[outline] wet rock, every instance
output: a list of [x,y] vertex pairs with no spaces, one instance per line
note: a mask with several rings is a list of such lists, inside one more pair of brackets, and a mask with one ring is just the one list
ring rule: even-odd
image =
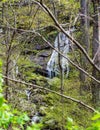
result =
[[47,77],[48,75],[48,71],[46,70],[47,66],[47,63],[49,58],[51,54],[51,53],[50,49],[49,51],[45,50],[41,51],[35,56],[36,55],[32,55],[30,56],[30,60],[34,62],[36,65],[34,73],[35,72],[36,73]]
[[42,68],[41,70],[41,68],[37,68],[35,71],[35,73],[37,73],[38,75],[38,73],[46,77],[48,77],[48,70],[47,72],[46,68]]
[[50,52],[46,52],[48,51],[44,52],[46,51],[42,52],[38,55],[41,57],[44,57],[45,58],[49,56],[50,56]]
[[31,121],[35,123],[40,123],[41,119],[42,119],[39,113],[38,112],[32,117]]
[[39,44],[35,45],[34,49],[39,50],[50,49],[50,46],[46,44],[42,45]]

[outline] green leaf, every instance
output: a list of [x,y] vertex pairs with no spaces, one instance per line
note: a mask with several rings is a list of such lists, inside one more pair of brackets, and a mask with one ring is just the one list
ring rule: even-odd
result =
[[100,118],[100,113],[98,113],[92,117],[92,120],[96,120]]
[[30,119],[25,113],[24,117],[24,121],[29,121]]
[[68,116],[67,121],[72,124],[73,124],[73,119],[69,117]]
[[3,94],[0,93],[0,107],[1,107],[4,101]]
[[4,110],[10,110],[10,107],[5,103],[4,102],[2,106]]

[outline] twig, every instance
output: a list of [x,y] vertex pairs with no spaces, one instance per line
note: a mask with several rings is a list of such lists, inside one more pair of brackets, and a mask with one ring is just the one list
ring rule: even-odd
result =
[[9,80],[13,82],[19,83],[29,86],[31,86],[33,90],[33,87],[35,89],[36,88],[48,91],[49,92],[53,93],[66,99],[68,99],[74,102],[76,102],[76,103],[81,105],[84,106],[84,107],[89,109],[90,111],[95,112],[97,111],[92,107],[88,105],[81,101],[71,97],[60,93],[53,90],[51,90],[47,88],[33,84],[29,83],[24,82],[26,81],[17,80],[7,77],[3,75],[2,76],[2,77]]
[[66,36],[78,47],[88,60],[91,65],[98,71],[100,72],[100,68],[96,65],[95,65],[93,61],[88,54],[85,49],[81,46],[79,42],[74,39],[71,35],[67,34],[65,30],[59,23],[55,17],[50,10],[45,4],[38,2],[34,0],[32,0],[33,2],[37,4],[47,13],[48,13],[48,14],[54,22],[55,24]]
[[100,80],[96,79],[95,77],[91,75],[86,71],[80,67],[80,66],[76,64],[71,60],[67,57],[65,56],[54,47],[53,46],[52,44],[45,39],[45,37],[43,37],[40,33],[36,32],[34,31],[36,30],[27,30],[14,28],[13,27],[9,29],[15,30],[14,29],[18,31],[21,31],[27,33],[32,33],[36,34],[42,38],[48,45],[62,56],[66,59],[74,66],[79,70],[81,71],[89,77],[95,81],[100,84]]
[[100,80],[97,79],[91,75],[86,71],[76,64],[71,60],[60,52],[59,50],[54,47],[53,46],[50,42],[49,42],[40,34],[36,32],[33,33],[35,33],[41,37],[48,45],[62,56],[66,59],[74,66],[79,70],[81,71],[89,77],[95,81],[100,84]]

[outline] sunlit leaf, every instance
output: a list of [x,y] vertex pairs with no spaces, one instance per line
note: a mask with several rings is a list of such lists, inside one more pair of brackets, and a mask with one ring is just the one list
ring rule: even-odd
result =
[[92,120],[95,120],[100,119],[100,113],[98,113],[92,117]]
[[0,108],[2,106],[4,99],[3,98],[3,94],[0,93]]

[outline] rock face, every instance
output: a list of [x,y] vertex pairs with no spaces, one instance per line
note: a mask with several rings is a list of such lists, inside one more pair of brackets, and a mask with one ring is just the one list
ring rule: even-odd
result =
[[[49,73],[55,73],[55,75],[57,75],[59,70],[58,59],[58,54],[55,50],[53,51],[48,44],[43,41],[37,37],[37,39],[34,43],[34,40],[32,44],[32,42],[30,42],[31,45],[29,50],[25,50],[24,54],[25,53],[28,54],[30,56],[30,60],[34,63],[35,63],[36,67],[35,68],[35,73],[38,73],[42,75],[51,77],[53,76],[49,76],[52,74],[49,75]],[[58,45],[59,42],[60,50],[63,54],[63,55],[67,56],[67,53],[69,53],[70,47],[70,41],[66,35],[60,32],[59,32],[57,36],[52,39],[53,43],[55,48],[57,49],[59,48]],[[68,77],[69,69],[68,63],[67,59],[66,59],[62,57],[61,60],[61,65],[64,73],[67,69],[66,77]],[[69,34],[75,30],[73,29],[71,30],[65,31]],[[37,41],[38,39],[38,43]]]
[[34,53],[31,53],[30,56],[30,60],[34,63],[36,64],[35,71],[35,73],[38,73],[42,75],[47,77],[48,75],[48,73],[46,69],[47,65],[47,63],[52,52],[52,51],[48,45],[46,44],[42,45],[38,45],[34,46],[34,48],[33,52],[36,51],[38,52]]
[[39,50],[50,49],[50,46],[46,44],[45,45],[41,45],[37,44],[34,48],[34,49]]

